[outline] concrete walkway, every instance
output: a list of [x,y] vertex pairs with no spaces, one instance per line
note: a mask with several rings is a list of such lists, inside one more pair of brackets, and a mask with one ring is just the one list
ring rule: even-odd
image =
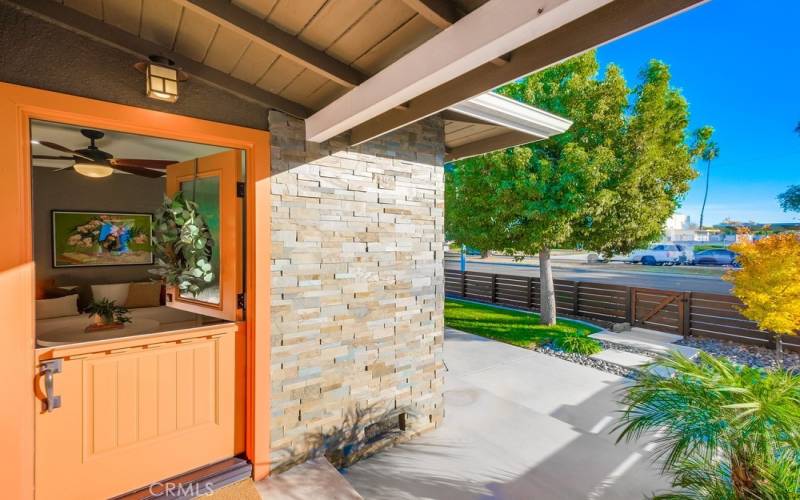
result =
[[445,331],[445,361],[449,370],[446,375],[445,392],[446,416],[441,427],[410,442],[382,452],[353,466],[344,475],[365,499],[467,499],[490,498],[515,499],[637,499],[668,486],[646,458],[652,446],[646,443],[614,445],[616,436],[608,435],[616,418],[616,391],[626,383],[626,379],[534,352],[453,330]]

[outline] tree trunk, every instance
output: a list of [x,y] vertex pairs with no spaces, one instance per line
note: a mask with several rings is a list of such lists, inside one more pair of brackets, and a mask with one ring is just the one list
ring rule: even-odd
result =
[[780,333],[776,333],[774,337],[775,341],[775,356],[777,368],[782,369],[784,368],[782,337]]
[[489,250],[481,250],[480,257],[481,259],[485,259],[488,258],[489,254]]
[[710,177],[710,172],[711,162],[709,159],[707,162],[707,168],[706,179],[705,192],[702,205],[699,224],[699,230],[703,230],[704,209],[705,209],[708,194]]
[[555,325],[556,321],[556,305],[553,280],[550,257],[550,249],[546,248],[539,251],[540,282],[540,323],[544,325]]

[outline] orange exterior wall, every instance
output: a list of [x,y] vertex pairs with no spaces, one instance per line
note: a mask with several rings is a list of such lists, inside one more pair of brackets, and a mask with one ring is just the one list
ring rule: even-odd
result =
[[247,384],[247,421],[246,444],[247,456],[253,462],[255,478],[265,477],[269,469],[270,367],[269,309],[270,305],[270,242],[269,133],[263,131],[8,84],[0,83],[0,175],[0,211],[3,215],[4,242],[0,249],[0,315],[5,321],[3,332],[0,336],[0,349],[5,359],[0,365],[0,379],[4,382],[3,403],[0,413],[0,448],[4,453],[0,477],[6,498],[33,499],[34,469],[34,390],[34,264],[32,260],[31,227],[29,120],[36,119],[216,145],[244,150],[247,156],[248,177],[247,194],[248,273],[246,287],[248,299]]

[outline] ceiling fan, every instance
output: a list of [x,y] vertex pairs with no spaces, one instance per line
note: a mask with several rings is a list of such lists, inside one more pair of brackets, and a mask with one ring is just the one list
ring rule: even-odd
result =
[[55,170],[55,172],[74,170],[83,175],[96,178],[109,176],[116,170],[146,177],[153,178],[162,177],[165,173],[166,167],[177,162],[169,160],[133,159],[116,158],[111,154],[100,149],[95,145],[95,141],[104,137],[104,132],[90,129],[81,129],[81,134],[90,140],[90,145],[84,149],[72,150],[61,145],[47,141],[31,141],[36,144],[71,155],[70,156],[33,155],[34,159],[74,161],[73,165]]

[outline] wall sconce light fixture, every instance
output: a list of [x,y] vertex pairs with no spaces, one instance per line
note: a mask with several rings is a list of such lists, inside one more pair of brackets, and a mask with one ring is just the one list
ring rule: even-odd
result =
[[187,80],[187,76],[176,66],[174,61],[164,56],[150,55],[148,61],[143,61],[135,64],[136,69],[146,74],[146,95],[151,98],[169,102],[176,102],[179,95],[178,82]]

